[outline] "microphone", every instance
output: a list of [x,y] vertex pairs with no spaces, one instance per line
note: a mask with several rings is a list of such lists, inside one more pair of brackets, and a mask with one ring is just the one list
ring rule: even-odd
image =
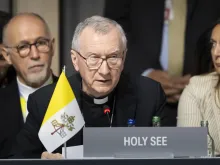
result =
[[110,110],[109,106],[105,105],[104,104],[103,111],[106,116],[107,114],[108,120],[109,118],[109,123],[111,123],[109,115],[110,111]]

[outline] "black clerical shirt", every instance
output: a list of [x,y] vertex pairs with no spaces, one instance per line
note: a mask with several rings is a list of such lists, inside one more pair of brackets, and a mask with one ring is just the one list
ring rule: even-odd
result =
[[[112,116],[114,119],[114,115],[112,115],[114,100],[114,92],[108,95],[108,100],[106,103],[102,104],[95,104],[94,102],[94,98],[85,93],[86,92],[81,91],[81,101],[80,106],[85,122],[85,127],[110,127],[111,121],[108,120],[110,119],[111,120]],[[107,105],[110,109],[109,118],[108,118],[107,114],[104,114],[104,106]],[[97,98],[100,99],[102,98]]]

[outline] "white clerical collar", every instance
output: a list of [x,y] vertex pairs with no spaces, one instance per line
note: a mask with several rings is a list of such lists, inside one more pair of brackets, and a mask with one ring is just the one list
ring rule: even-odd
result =
[[107,97],[99,99],[95,98],[93,99],[95,104],[106,104],[104,103],[108,102],[108,95]]
[[21,82],[20,81],[17,76],[17,79],[18,87],[21,98],[22,96],[25,100],[26,102],[28,99],[29,94],[33,93],[34,92],[38,89],[49,84],[53,81],[52,74],[51,74],[49,78],[42,86],[37,88],[33,88],[24,84]]

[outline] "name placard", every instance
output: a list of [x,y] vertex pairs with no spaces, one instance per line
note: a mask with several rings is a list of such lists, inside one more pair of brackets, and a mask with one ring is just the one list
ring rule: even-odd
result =
[[193,128],[189,127],[127,127],[97,128],[91,128],[85,127],[83,133],[84,157],[117,157],[117,155],[127,155],[135,157],[142,155],[143,158],[146,154],[146,157],[158,155],[165,156],[172,155],[177,157],[188,156],[197,156],[195,157],[203,156],[207,156],[207,129],[200,127]]

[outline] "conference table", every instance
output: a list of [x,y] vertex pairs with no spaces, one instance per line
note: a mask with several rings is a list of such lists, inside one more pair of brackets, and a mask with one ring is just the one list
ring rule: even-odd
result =
[[37,159],[29,160],[18,160],[14,159],[10,160],[0,160],[0,165],[163,165],[161,164],[168,165],[208,165],[206,164],[215,165],[219,165],[220,163],[220,158],[176,158],[172,159],[87,159],[69,160],[71,159],[63,160],[35,160]]
[[[110,128],[112,129],[100,128],[85,128],[83,134],[84,134],[83,141],[83,150],[80,150],[74,146],[65,148],[64,154],[68,158],[75,156],[81,151],[81,157],[76,157],[73,159],[52,160],[30,159],[14,159],[0,160],[0,165],[220,165],[220,157],[200,157],[207,154],[207,129],[201,127],[195,128],[178,128],[176,127],[172,128],[168,127],[148,128],[141,127],[131,128],[117,128]],[[125,137],[137,137],[149,137],[150,140],[152,137],[167,137],[167,143],[165,146],[157,144],[157,146],[152,146],[150,141],[146,146],[142,145],[138,146],[125,146]],[[182,155],[188,155],[183,158]]]

